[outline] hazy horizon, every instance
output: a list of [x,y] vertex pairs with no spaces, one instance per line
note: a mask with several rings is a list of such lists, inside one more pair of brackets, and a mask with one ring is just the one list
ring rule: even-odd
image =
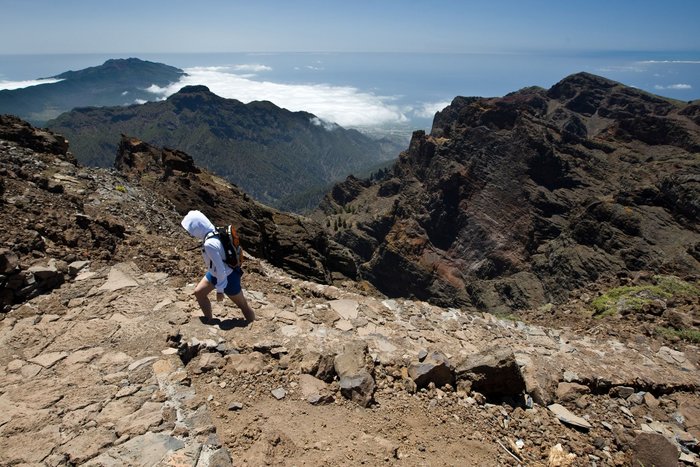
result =
[[[445,107],[457,96],[501,96],[528,86],[550,87],[570,74],[585,71],[663,96],[686,101],[700,98],[700,54],[684,52],[588,52],[579,54],[525,54],[333,53],[269,53],[151,54],[141,53],[113,54],[84,54],[0,55],[0,90],[39,84],[38,78],[55,76],[66,71],[98,66],[108,59],[134,57],[182,68],[189,75],[166,87],[150,86],[153,101],[164,99],[186,85],[204,85],[217,95],[242,101],[268,100],[281,107],[294,111],[307,111],[328,122],[364,130],[399,131],[407,135],[414,129],[429,130],[435,112]],[[144,102],[131,99],[125,94],[124,105]]]

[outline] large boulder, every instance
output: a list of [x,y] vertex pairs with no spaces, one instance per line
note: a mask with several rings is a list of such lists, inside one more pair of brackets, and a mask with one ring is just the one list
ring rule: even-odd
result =
[[462,382],[471,387],[472,391],[478,392],[489,398],[517,397],[525,392],[525,382],[512,350],[507,348],[501,349],[491,349],[468,357],[458,365],[455,371],[455,377],[458,385]]
[[367,343],[362,341],[354,341],[345,345],[340,353],[336,355],[334,362],[335,371],[339,378],[340,389],[343,396],[355,402],[362,407],[367,407],[373,399],[376,384],[372,375],[374,369],[372,361],[368,356],[368,350]]
[[632,459],[632,465],[651,466],[675,466],[679,465],[678,459],[679,455],[678,448],[662,434],[643,432],[638,434],[633,443],[631,451]]
[[428,354],[423,361],[412,363],[408,368],[408,374],[415,384],[418,389],[426,387],[431,383],[438,387],[442,387],[446,385],[454,383],[453,366],[445,355],[438,351],[433,351]]

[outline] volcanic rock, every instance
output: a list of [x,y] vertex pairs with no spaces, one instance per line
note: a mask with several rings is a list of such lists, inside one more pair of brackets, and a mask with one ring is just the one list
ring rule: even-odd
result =
[[376,384],[372,376],[373,366],[368,358],[367,351],[367,343],[356,341],[345,345],[340,353],[335,357],[334,364],[335,371],[338,376],[342,395],[347,398],[352,400],[363,407],[367,407],[372,400]]
[[639,433],[635,439],[632,447],[633,453],[633,465],[677,466],[679,452],[675,445],[664,436],[656,433]]
[[434,351],[428,354],[425,358],[418,363],[411,364],[408,368],[408,374],[415,383],[417,388],[423,388],[432,383],[437,387],[442,387],[448,384],[454,384],[453,367],[448,358],[440,352]]
[[316,218],[330,217],[336,240],[352,249],[361,260],[360,273],[385,294],[395,297],[411,297],[446,306],[473,305],[483,310],[506,313],[567,300],[572,291],[618,274],[654,269],[686,278],[700,275],[700,235],[696,228],[700,206],[700,160],[696,157],[700,146],[700,128],[697,123],[697,106],[663,98],[587,73],[580,73],[566,78],[549,89],[526,88],[499,98],[456,97],[448,107],[436,114],[430,134],[415,131],[409,147],[390,170],[369,182],[349,178],[326,197]]
[[455,372],[456,382],[465,381],[469,382],[472,390],[480,393],[488,397],[514,397],[525,392],[525,383],[512,350],[506,349],[489,349],[468,357],[456,367]]

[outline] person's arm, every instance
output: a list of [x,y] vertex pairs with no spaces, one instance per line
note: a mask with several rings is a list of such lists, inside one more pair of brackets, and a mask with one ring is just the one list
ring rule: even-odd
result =
[[217,283],[215,287],[217,294],[217,300],[220,300],[219,296],[221,293],[223,299],[224,290],[227,285],[227,278],[225,265],[220,253],[219,248],[212,242],[207,241],[204,245],[205,252],[210,262],[210,272],[217,278]]

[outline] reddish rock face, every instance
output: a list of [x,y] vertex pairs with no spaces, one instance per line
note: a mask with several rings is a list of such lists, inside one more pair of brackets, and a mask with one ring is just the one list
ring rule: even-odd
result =
[[343,218],[334,237],[362,257],[361,274],[388,295],[420,298],[444,305],[473,305],[496,312],[527,308],[567,299],[571,291],[596,281],[635,271],[653,271],[688,276],[700,274],[700,235],[697,230],[700,193],[700,128],[692,118],[698,114],[694,106],[659,97],[584,72],[565,79],[550,89],[528,88],[500,98],[455,98],[451,105],[436,115],[431,133],[415,132],[410,145],[390,172],[360,190],[361,182],[353,179],[336,187],[320,207],[327,216]]

